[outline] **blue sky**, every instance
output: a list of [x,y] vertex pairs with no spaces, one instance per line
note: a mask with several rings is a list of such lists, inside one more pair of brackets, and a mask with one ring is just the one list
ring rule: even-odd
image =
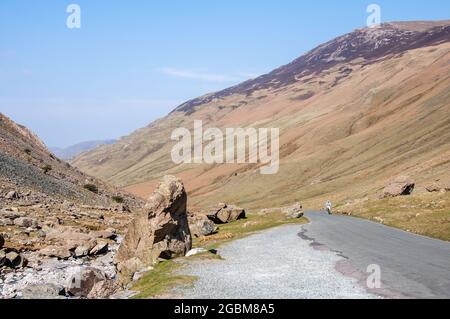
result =
[[[289,0],[154,0],[150,1],[90,0],[0,0],[0,111],[34,130],[50,146],[67,146],[81,141],[114,138],[126,135],[158,118],[163,116],[187,99],[225,88],[285,64],[318,45],[337,36],[364,26],[368,15],[365,8],[372,3],[379,4],[382,10],[382,21],[403,20],[441,20],[450,18],[450,0],[406,1],[319,0],[313,1]],[[67,6],[73,2],[81,7],[81,29],[66,28]]]

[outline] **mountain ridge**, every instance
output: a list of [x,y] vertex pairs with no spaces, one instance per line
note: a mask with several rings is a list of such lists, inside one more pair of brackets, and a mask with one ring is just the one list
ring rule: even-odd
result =
[[104,145],[110,145],[118,141],[115,139],[110,139],[106,140],[102,140],[88,141],[82,142],[65,147],[50,147],[50,151],[60,158],[65,160],[69,160],[79,155],[84,152],[94,149],[99,146]]

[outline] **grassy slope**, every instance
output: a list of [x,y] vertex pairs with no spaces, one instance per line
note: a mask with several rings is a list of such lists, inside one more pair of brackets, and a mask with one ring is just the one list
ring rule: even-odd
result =
[[412,196],[401,197],[362,201],[357,203],[345,205],[342,205],[336,209],[340,213],[368,219],[390,226],[395,227],[421,235],[440,239],[450,241],[450,192],[444,193],[428,193],[416,194]]
[[[354,71],[334,86],[340,66],[315,77],[274,92],[267,90],[258,91],[249,97],[235,95],[203,105],[198,111],[188,116],[177,113],[136,132],[115,145],[102,148],[78,158],[75,162],[77,166],[145,197],[151,193],[157,179],[166,174],[177,174],[185,182],[192,204],[205,207],[221,202],[235,203],[248,208],[276,207],[299,201],[314,204],[329,198],[338,201],[375,195],[393,175],[409,173],[420,182],[432,181],[436,176],[450,178],[450,121],[448,117],[450,104],[450,67],[448,63],[450,44],[444,44],[436,47],[417,49],[384,61],[363,67],[357,60],[345,65]],[[248,126],[279,127],[281,131],[281,171],[273,176],[262,176],[253,165],[174,165],[170,158],[171,144],[168,140],[174,127],[191,128],[193,119],[202,119],[206,126],[229,127]],[[306,92],[315,92],[314,96],[306,100],[297,99]],[[247,101],[245,107],[231,108],[242,101]]]

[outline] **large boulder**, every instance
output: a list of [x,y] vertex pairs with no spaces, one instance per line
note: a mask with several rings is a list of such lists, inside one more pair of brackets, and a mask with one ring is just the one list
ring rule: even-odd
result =
[[400,176],[390,181],[386,186],[383,193],[383,197],[388,198],[386,197],[391,197],[404,196],[411,195],[414,190],[415,186],[415,183],[407,176]]
[[192,236],[199,237],[203,237],[211,235],[217,232],[217,227],[214,222],[210,220],[207,216],[200,214],[190,214],[188,218],[190,231],[192,235]]
[[177,178],[173,176],[166,176],[150,198],[143,211],[139,212],[129,226],[127,233],[117,252],[115,259],[119,273],[125,281],[131,280],[134,273],[145,267],[153,265],[159,258],[168,259],[185,255],[192,248],[192,239],[188,224],[187,213],[187,195],[183,183]]
[[212,209],[207,215],[208,218],[216,224],[224,224],[236,221],[240,219],[246,218],[246,214],[245,210],[239,207],[233,205],[229,205],[221,203]]

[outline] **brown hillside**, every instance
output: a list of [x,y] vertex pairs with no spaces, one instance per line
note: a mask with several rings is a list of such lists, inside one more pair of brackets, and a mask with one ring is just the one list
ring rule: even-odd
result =
[[[156,180],[167,173],[176,174],[184,180],[192,199],[191,204],[206,205],[219,202],[231,202],[255,208],[280,206],[296,201],[302,201],[316,207],[326,198],[341,201],[369,196],[376,197],[387,180],[398,174],[409,174],[415,178],[419,186],[430,180],[450,178],[450,26],[448,22],[399,22],[386,24],[374,29],[360,29],[324,44],[289,64],[258,78],[228,89],[186,102],[165,118],[137,131],[113,145],[101,147],[74,160],[73,164],[86,172],[128,189],[137,195],[146,196],[151,192]],[[281,128],[281,166],[278,174],[266,176],[260,174],[254,165],[174,165],[169,154],[174,143],[170,139],[172,130],[179,127],[193,128],[193,120],[203,120],[206,127],[256,127]]]

